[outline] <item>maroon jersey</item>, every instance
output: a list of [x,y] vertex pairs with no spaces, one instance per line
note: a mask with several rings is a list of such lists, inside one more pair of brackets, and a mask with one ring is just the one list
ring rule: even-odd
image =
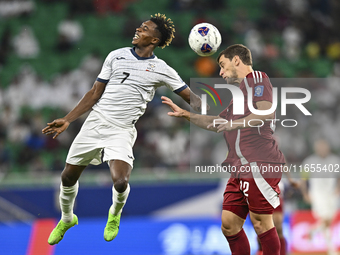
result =
[[[228,147],[228,154],[226,159],[223,163],[223,165],[234,165],[232,166],[244,165],[253,162],[280,163],[285,163],[284,157],[281,151],[279,150],[277,142],[273,136],[275,126],[273,126],[271,121],[265,121],[263,127],[253,127],[224,132],[224,137]],[[253,95],[252,96],[254,109],[257,109],[256,102],[261,101],[267,101],[272,102],[272,85],[267,75],[263,72],[258,71],[254,71],[248,74],[240,84],[239,88],[242,90],[244,97],[244,115],[233,115],[233,99],[230,103],[228,107],[219,114],[219,116],[229,121],[237,122],[236,120],[246,117],[251,113],[248,107],[248,94],[247,87],[251,87]]]

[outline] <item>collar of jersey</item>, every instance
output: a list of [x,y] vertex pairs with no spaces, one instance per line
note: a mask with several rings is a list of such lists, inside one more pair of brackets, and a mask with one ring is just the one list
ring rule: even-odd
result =
[[154,53],[152,56],[148,57],[140,57],[135,51],[135,47],[133,47],[132,49],[131,47],[131,52],[138,60],[142,60],[151,59],[155,58],[155,57]]

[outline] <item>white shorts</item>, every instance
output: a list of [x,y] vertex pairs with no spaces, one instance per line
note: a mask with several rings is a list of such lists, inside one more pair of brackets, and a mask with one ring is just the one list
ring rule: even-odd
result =
[[132,148],[137,137],[137,132],[135,127],[127,128],[120,128],[111,123],[107,122],[99,113],[92,111],[87,118],[78,134],[74,140],[69,150],[66,161],[69,164],[82,166],[86,166],[89,164],[98,165],[103,162],[116,159],[124,161],[133,167],[133,163],[134,157]]
[[323,195],[319,193],[320,194],[310,194],[311,202],[311,207],[313,215],[317,218],[332,220],[335,216],[337,212],[338,206],[338,202],[339,198],[335,193],[333,194],[327,194]]

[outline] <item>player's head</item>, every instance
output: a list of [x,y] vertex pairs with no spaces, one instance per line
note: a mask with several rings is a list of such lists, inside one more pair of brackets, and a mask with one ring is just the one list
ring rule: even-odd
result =
[[330,152],[330,148],[329,144],[326,140],[322,139],[321,139],[314,141],[314,150],[317,155],[323,158],[327,157],[328,156]]
[[245,46],[240,44],[236,44],[230,46],[221,52],[218,57],[217,61],[220,67],[220,74],[228,83],[233,84],[239,84],[242,80],[248,73],[247,72],[252,69],[252,59],[250,50]]
[[151,19],[142,23],[140,27],[136,29],[136,33],[133,39],[132,44],[138,47],[145,47],[151,45],[154,47],[159,47],[163,48],[169,45],[174,37],[175,28],[172,21],[163,14],[156,14],[155,16],[151,16]]
[[175,36],[174,35],[175,31],[175,27],[171,19],[166,17],[164,14],[158,14],[155,14],[155,16],[151,16],[151,19],[149,19],[157,25],[157,28],[155,28],[159,31],[160,35],[160,41],[158,45],[158,47],[165,48],[163,47],[169,46]]

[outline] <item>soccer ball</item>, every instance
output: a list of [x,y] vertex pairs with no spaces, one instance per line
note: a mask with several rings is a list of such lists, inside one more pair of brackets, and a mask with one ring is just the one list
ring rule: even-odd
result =
[[220,46],[222,39],[221,40],[221,35],[219,31],[216,27],[211,24],[207,23],[201,23],[196,25],[192,28],[190,33],[188,39],[189,44],[192,50],[198,54],[200,56],[209,56],[213,54],[217,51]]

